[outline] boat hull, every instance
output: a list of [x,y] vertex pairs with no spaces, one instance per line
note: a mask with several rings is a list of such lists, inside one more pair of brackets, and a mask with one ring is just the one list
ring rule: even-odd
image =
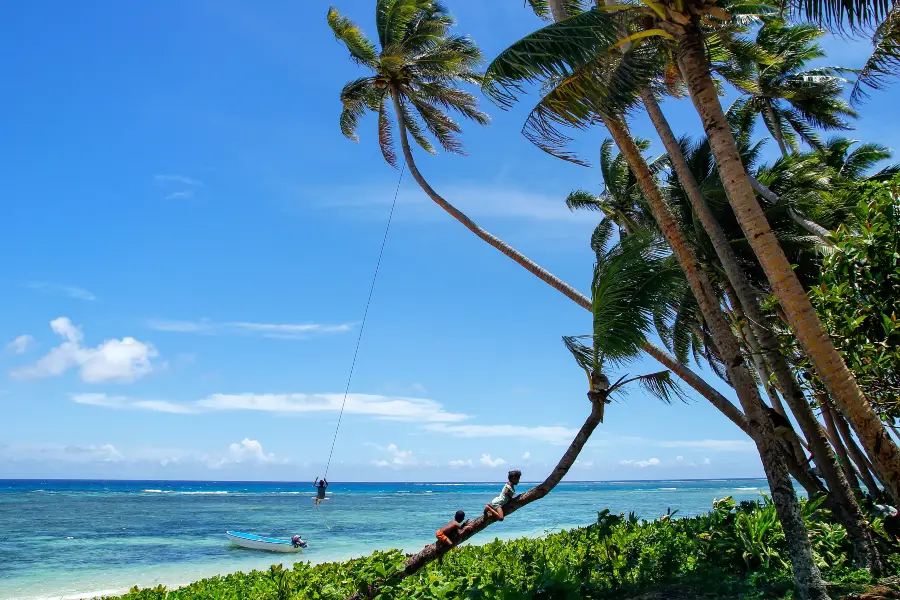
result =
[[289,540],[285,540],[273,538],[267,538],[246,533],[227,531],[226,535],[232,544],[239,546],[243,548],[265,551],[283,553],[297,553],[302,551],[304,547],[298,546],[294,546]]

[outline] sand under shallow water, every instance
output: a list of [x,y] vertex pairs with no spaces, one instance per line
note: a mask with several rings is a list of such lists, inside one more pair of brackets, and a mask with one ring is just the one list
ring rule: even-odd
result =
[[[133,586],[180,585],[208,576],[299,561],[327,562],[365,555],[376,549],[400,548],[412,552],[433,541],[434,531],[462,507],[473,518],[499,490],[498,484],[402,483],[332,484],[330,500],[314,509],[310,484],[223,482],[113,482],[9,480],[0,484],[0,599],[79,598],[122,592]],[[768,489],[765,480],[712,480],[704,481],[668,481],[564,483],[538,504],[519,511],[477,538],[475,542],[539,535],[546,531],[585,525],[595,521],[598,510],[631,511],[646,519],[658,518],[670,508],[685,517],[709,511],[713,498],[757,499]],[[246,531],[260,535],[288,538],[299,532],[310,544],[302,554],[281,555],[234,548],[224,536],[226,530]]]

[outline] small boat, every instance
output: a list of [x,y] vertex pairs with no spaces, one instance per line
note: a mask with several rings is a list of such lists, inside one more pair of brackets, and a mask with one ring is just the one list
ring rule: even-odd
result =
[[248,533],[230,531],[226,531],[226,535],[233,544],[245,548],[275,552],[290,553],[300,552],[307,546],[306,542],[301,540],[296,544],[291,540],[263,537]]

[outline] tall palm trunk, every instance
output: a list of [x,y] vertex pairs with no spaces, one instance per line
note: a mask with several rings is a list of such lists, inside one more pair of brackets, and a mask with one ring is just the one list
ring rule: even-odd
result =
[[[601,422],[606,395],[602,393],[588,393],[591,404],[591,412],[562,457],[548,477],[540,484],[510,500],[503,510],[505,516],[531,503],[544,497],[558,485],[571,468],[592,433]],[[409,557],[404,563],[403,568],[385,580],[371,584],[365,595],[358,592],[349,597],[348,600],[360,600],[367,597],[373,597],[376,589],[386,583],[393,583],[413,574],[429,563],[439,558],[452,549],[444,544],[433,543],[428,545],[421,551]],[[457,546],[487,528],[497,518],[483,515],[475,519],[462,531],[457,542]]]
[[[710,208],[683,154],[681,147],[651,90],[644,87],[640,93],[646,109],[666,149],[677,176],[709,238],[726,275],[727,282],[737,297],[736,309],[742,309],[749,321],[747,336],[755,357],[757,348],[764,352],[763,363],[768,362],[775,374],[776,380],[805,437],[808,441],[813,455],[839,507],[836,515],[847,530],[852,542],[857,567],[880,569],[880,560],[864,517],[820,425],[781,353],[779,343],[767,325],[768,322],[723,229]],[[764,385],[769,389],[768,368],[762,363],[759,373]],[[773,402],[780,408],[777,395],[773,393]]]
[[604,118],[603,121],[631,168],[662,232],[680,263],[721,356],[749,422],[752,437],[757,446],[765,470],[779,518],[783,528],[794,573],[795,583],[799,598],[806,599],[828,598],[824,583],[814,561],[807,531],[782,453],[771,423],[764,413],[756,384],[745,363],[736,340],[706,277],[685,237],[660,192],[649,168],[624,123],[614,118]]
[[678,38],[677,57],[678,63],[709,140],[725,190],[738,221],[765,272],[775,294],[784,310],[791,327],[834,400],[853,427],[866,449],[888,479],[890,491],[900,500],[900,449],[892,440],[860,389],[854,377],[835,348],[769,225],[755,196],[712,80],[701,33],[694,25],[687,25]]

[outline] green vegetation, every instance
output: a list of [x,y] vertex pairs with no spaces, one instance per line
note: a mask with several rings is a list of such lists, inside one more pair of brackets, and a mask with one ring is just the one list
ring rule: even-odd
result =
[[[785,541],[773,504],[765,495],[761,502],[744,502],[737,506],[730,497],[715,501],[711,512],[698,517],[675,519],[674,513],[653,521],[601,511],[595,524],[534,539],[529,538],[458,548],[411,576],[391,584],[380,585],[373,597],[380,600],[480,598],[484,600],[634,598],[653,592],[665,593],[665,598],[790,598],[793,584]],[[122,600],[198,600],[207,598],[253,600],[338,600],[387,580],[407,558],[396,550],[346,562],[315,565],[297,562],[292,570],[276,565],[267,570],[208,578],[176,590],[157,588],[131,590]],[[810,535],[816,563],[828,582],[833,597],[840,597],[875,583],[868,572],[853,568],[847,534],[841,526],[831,524],[829,512],[821,508],[821,501],[802,502],[802,510]],[[885,553],[892,573],[900,570],[900,555]],[[883,550],[888,548],[879,519],[873,523]]]
[[813,303],[845,360],[876,409],[893,421],[900,413],[897,392],[900,387],[900,267],[900,176],[889,182],[869,182],[859,185],[854,191],[859,202],[856,213],[833,234],[835,248],[823,261],[820,285],[811,289]]

